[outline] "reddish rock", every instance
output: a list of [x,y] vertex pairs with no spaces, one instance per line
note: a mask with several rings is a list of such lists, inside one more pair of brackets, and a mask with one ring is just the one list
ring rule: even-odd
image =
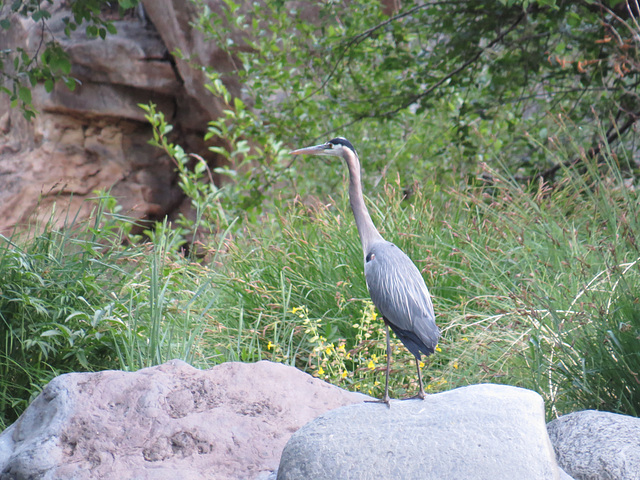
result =
[[204,371],[196,369],[181,361],[172,361],[163,365],[134,372],[110,371],[95,373],[75,373],[59,376],[48,384],[20,418],[0,435],[0,478],[79,479],[104,479],[127,478],[150,479],[246,479],[263,478],[277,469],[281,453],[290,436],[306,423],[323,413],[340,406],[361,402],[369,397],[345,391],[285,365],[262,361],[254,364],[226,363]]
[[[130,14],[114,22],[118,34],[108,34],[105,39],[87,37],[81,26],[68,37],[64,34],[64,18],[70,16],[68,1],[56,0],[41,6],[52,14],[45,29],[29,18],[13,14],[9,30],[0,29],[0,49],[16,51],[23,49],[32,56],[41,53],[43,44],[55,38],[67,53],[71,62],[71,76],[79,81],[72,92],[60,81],[50,93],[41,84],[32,88],[33,106],[38,112],[35,121],[26,122],[18,109],[10,109],[7,95],[0,95],[0,234],[8,235],[16,225],[23,226],[35,211],[40,219],[49,219],[54,202],[62,217],[53,223],[62,224],[65,217],[84,219],[93,206],[84,201],[94,196],[94,190],[110,190],[123,208],[122,213],[141,220],[156,220],[177,211],[185,200],[177,184],[173,164],[162,151],[147,144],[153,133],[138,104],[154,103],[174,127],[172,138],[188,152],[195,152],[214,164],[216,159],[202,140],[208,122],[221,114],[222,106],[204,86],[206,79],[198,63],[225,72],[231,68],[226,55],[211,41],[190,25],[197,20],[198,10],[192,2],[150,1],[141,2],[149,11],[141,15]],[[233,92],[240,91],[229,75],[225,80]],[[178,47],[191,62],[172,56]],[[118,18],[116,13],[104,11],[104,15]],[[215,7],[217,0],[206,0]],[[113,7],[117,13],[117,1]]]

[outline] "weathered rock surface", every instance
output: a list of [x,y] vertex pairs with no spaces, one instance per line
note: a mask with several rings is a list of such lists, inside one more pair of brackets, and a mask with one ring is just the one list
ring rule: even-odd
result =
[[606,412],[588,410],[568,414],[550,422],[547,427],[559,464],[567,473],[577,480],[640,480],[640,419],[634,417]]
[[[143,0],[146,14],[156,28],[169,52],[181,51],[185,54],[183,59],[179,56],[174,57],[175,68],[184,86],[183,93],[179,98],[181,108],[176,112],[178,116],[177,120],[188,128],[197,129],[219,115],[225,106],[204,87],[208,80],[203,70],[192,67],[196,64],[215,67],[215,71],[222,74],[234,72],[234,64],[241,64],[238,59],[231,60],[227,53],[217,48],[214,42],[192,26],[193,21],[198,15],[198,6],[193,2],[184,2],[184,0]],[[240,87],[233,76],[225,76],[225,83],[232,94],[240,96]],[[220,11],[219,1],[210,0],[205,2],[214,12]],[[237,45],[242,45],[242,32],[238,31],[231,39]],[[244,5],[241,10],[251,9],[251,6]]]
[[[71,219],[79,210],[81,219],[92,207],[83,203],[97,189],[110,190],[123,207],[123,213],[136,218],[155,220],[180,209],[185,199],[176,183],[173,164],[162,152],[147,143],[153,134],[138,104],[154,102],[174,126],[174,134],[186,151],[196,152],[215,165],[216,157],[207,150],[202,137],[208,121],[221,114],[221,105],[204,87],[204,73],[194,65],[198,63],[223,72],[230,71],[229,59],[218,47],[190,25],[197,18],[197,7],[191,2],[160,0],[142,1],[148,12],[144,15],[130,14],[114,23],[118,32],[103,39],[87,37],[82,27],[73,32],[70,38],[65,37],[63,18],[70,15],[66,1],[56,0],[51,4],[46,2],[41,6],[52,13],[45,30],[40,24],[14,14],[10,30],[0,29],[0,50],[21,48],[33,56],[48,41],[55,38],[71,58],[71,76],[80,81],[73,92],[60,83],[49,94],[41,84],[33,88],[33,105],[39,112],[34,121],[26,123],[18,109],[10,109],[6,95],[0,95],[0,233],[8,235],[14,226],[23,224],[37,210],[41,219],[48,219],[54,202],[59,212],[69,209]],[[174,58],[176,47],[194,63]],[[230,76],[224,79],[234,93],[240,91]],[[118,17],[105,6],[104,16]],[[215,9],[218,0],[205,0]]]
[[134,372],[108,371],[97,373],[75,373],[59,376],[49,383],[20,418],[0,435],[0,480],[27,479],[240,479],[265,478],[277,468],[282,449],[293,432],[315,417],[331,409],[367,399],[364,395],[347,392],[285,365],[263,361],[254,364],[226,363],[205,371],[198,370],[180,361],[172,361],[160,366]]
[[355,478],[362,479],[465,479],[474,480],[553,479],[564,478],[556,463],[545,425],[543,400],[537,393],[519,388],[499,385],[475,385],[429,396],[424,400],[392,401],[389,409],[383,404],[364,403],[345,407],[328,412],[306,425],[292,436],[283,452],[278,473],[278,480]]
[[[170,160],[157,149],[148,144],[149,128],[131,120],[95,119],[89,121],[70,115],[41,114],[29,124],[23,119],[15,116],[14,110],[5,135],[0,128],[0,145],[6,142],[0,149],[0,233],[8,233],[14,225],[23,223],[37,208],[40,219],[48,219],[55,203],[63,220],[68,210],[71,219],[79,212],[80,218],[85,217],[93,207],[85,199],[95,196],[94,191],[102,189],[109,190],[123,206],[126,214],[143,219],[158,218],[182,202],[181,194],[174,184],[174,177]],[[32,136],[22,141],[18,139],[18,131]]]

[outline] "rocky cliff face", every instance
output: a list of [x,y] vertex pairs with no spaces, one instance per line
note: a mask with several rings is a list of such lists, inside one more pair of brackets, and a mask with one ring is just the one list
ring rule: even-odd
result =
[[[87,37],[81,28],[67,38],[63,32],[63,18],[69,15],[65,1],[56,0],[50,8],[52,16],[45,30],[31,20],[16,16],[9,31],[0,34],[0,49],[22,47],[33,54],[42,42],[55,38],[69,54],[72,64],[72,76],[81,82],[73,92],[60,83],[50,94],[40,84],[33,89],[33,103],[39,114],[28,123],[17,110],[10,110],[7,98],[0,98],[0,233],[7,234],[17,225],[24,224],[33,214],[42,219],[49,218],[54,202],[58,213],[68,211],[70,216],[85,216],[92,207],[84,201],[98,189],[110,190],[124,208],[124,213],[140,219],[160,218],[181,208],[183,197],[175,183],[172,163],[161,151],[147,144],[152,132],[137,104],[154,102],[174,126],[177,141],[189,151],[196,152],[215,163],[201,140],[206,123],[220,114],[221,105],[204,87],[204,73],[193,64],[208,65],[221,72],[230,71],[230,63],[224,53],[189,25],[198,15],[192,2],[165,0],[143,0],[140,11],[115,22],[118,33],[105,39]],[[192,62],[173,57],[177,48]],[[232,82],[228,82],[232,93],[239,90]],[[210,0],[211,8],[215,8],[216,1]]]

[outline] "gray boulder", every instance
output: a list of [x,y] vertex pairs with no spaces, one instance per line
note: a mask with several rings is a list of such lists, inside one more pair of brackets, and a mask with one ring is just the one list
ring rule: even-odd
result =
[[497,385],[475,385],[429,396],[424,400],[391,401],[391,405],[365,403],[340,408],[324,414],[302,428],[291,437],[283,452],[278,472],[278,480],[309,479],[465,479],[474,480],[553,479],[568,478],[559,469],[546,431],[543,400],[537,393],[516,387]]
[[634,417],[606,412],[588,410],[573,413],[563,416],[549,423],[547,429],[560,466],[577,480],[640,480],[640,419]]
[[264,361],[253,364],[226,363],[205,371],[194,368],[181,361],[173,361],[163,365],[134,372],[108,371],[96,373],[75,373],[59,376],[49,383],[18,420],[0,435],[0,480],[39,479],[177,479],[268,479],[277,467],[282,449],[293,432],[312,419],[328,410],[370,398],[360,394],[347,392],[310,376],[292,367]]

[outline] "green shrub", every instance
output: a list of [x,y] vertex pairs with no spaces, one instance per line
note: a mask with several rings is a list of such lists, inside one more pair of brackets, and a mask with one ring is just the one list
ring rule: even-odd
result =
[[0,357],[0,399],[1,423],[14,420],[28,402],[29,398],[42,387],[44,383],[57,374],[70,371],[107,368],[115,365],[115,354],[107,342],[109,325],[96,305],[105,305],[111,301],[112,287],[117,287],[127,274],[120,264],[126,255],[126,250],[119,247],[123,232],[111,222],[100,224],[104,218],[103,204],[95,211],[95,224],[71,225],[57,230],[51,222],[41,228],[36,226],[28,233],[10,238],[0,237],[0,338],[3,348]]
[[218,297],[210,291],[216,288],[211,275],[179,253],[184,242],[179,231],[161,224],[156,227],[149,242],[130,236],[131,220],[114,213],[117,208],[112,197],[102,196],[88,222],[69,221],[63,228],[56,228],[53,221],[10,239],[0,237],[0,339],[3,347],[0,354],[0,427],[14,421],[43,386],[54,376],[73,371],[91,371],[116,368],[133,370],[161,363],[176,357],[202,366],[210,363],[198,349],[202,320]]

